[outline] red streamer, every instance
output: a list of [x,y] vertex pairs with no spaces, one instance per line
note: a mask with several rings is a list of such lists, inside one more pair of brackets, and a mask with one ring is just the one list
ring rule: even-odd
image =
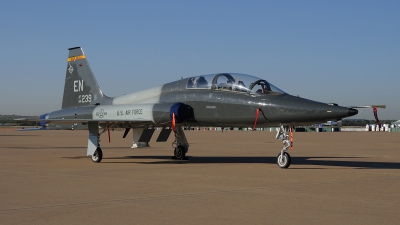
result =
[[109,124],[108,122],[106,126],[107,126],[108,134],[108,138],[110,144],[110,133]]
[[253,128],[253,130],[255,130],[259,115],[260,109],[259,107],[256,112],[256,116]]
[[172,129],[175,133],[175,126],[176,124],[175,119],[175,115],[173,112],[172,117]]
[[293,131],[293,127],[290,127],[290,150],[293,150],[293,144],[294,138]]

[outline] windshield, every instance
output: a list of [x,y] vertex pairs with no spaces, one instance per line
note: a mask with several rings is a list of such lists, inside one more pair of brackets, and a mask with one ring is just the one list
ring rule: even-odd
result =
[[251,91],[252,93],[261,94],[274,94],[272,93],[280,94],[284,94],[286,93],[272,84],[264,80],[259,80],[253,83],[252,84]]
[[230,73],[221,73],[219,74],[215,74],[205,75],[194,77],[189,78],[187,82],[187,89],[212,89],[220,91],[245,92],[255,94],[285,94],[285,92],[263,79],[253,76],[244,74]]

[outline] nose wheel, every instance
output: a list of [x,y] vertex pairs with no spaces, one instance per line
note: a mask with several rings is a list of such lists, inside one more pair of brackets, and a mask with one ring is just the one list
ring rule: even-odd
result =
[[277,159],[277,163],[280,168],[287,168],[289,167],[291,163],[291,159],[290,155],[286,152],[285,151],[282,155],[282,153],[278,154]]
[[186,154],[188,151],[189,145],[187,141],[186,137],[183,131],[182,126],[178,126],[180,127],[176,127],[174,131],[175,136],[175,140],[172,145],[174,149],[174,156],[171,158],[176,159],[183,160],[187,160]]
[[278,130],[276,137],[276,139],[282,140],[283,144],[283,148],[277,157],[277,163],[280,168],[287,168],[290,166],[291,162],[291,158],[287,151],[290,147],[291,150],[293,147],[293,129],[292,127],[287,125],[285,126],[281,125],[281,126]]

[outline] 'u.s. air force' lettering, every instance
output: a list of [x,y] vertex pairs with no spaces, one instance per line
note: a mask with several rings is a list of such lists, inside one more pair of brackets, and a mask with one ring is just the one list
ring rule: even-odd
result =
[[117,110],[117,116],[132,115],[139,115],[143,114],[143,109],[133,109],[131,110]]
[[153,104],[140,104],[136,105],[105,105],[96,107],[93,111],[92,115],[94,119],[107,120],[132,121],[153,121]]

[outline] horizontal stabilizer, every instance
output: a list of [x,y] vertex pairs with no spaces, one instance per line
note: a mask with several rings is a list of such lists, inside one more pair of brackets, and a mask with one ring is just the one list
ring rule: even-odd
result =
[[14,119],[14,121],[26,121],[28,119],[26,118],[18,118]]
[[46,128],[41,127],[37,127],[35,128],[24,128],[16,130],[18,131],[31,131],[46,130],[51,130]]

